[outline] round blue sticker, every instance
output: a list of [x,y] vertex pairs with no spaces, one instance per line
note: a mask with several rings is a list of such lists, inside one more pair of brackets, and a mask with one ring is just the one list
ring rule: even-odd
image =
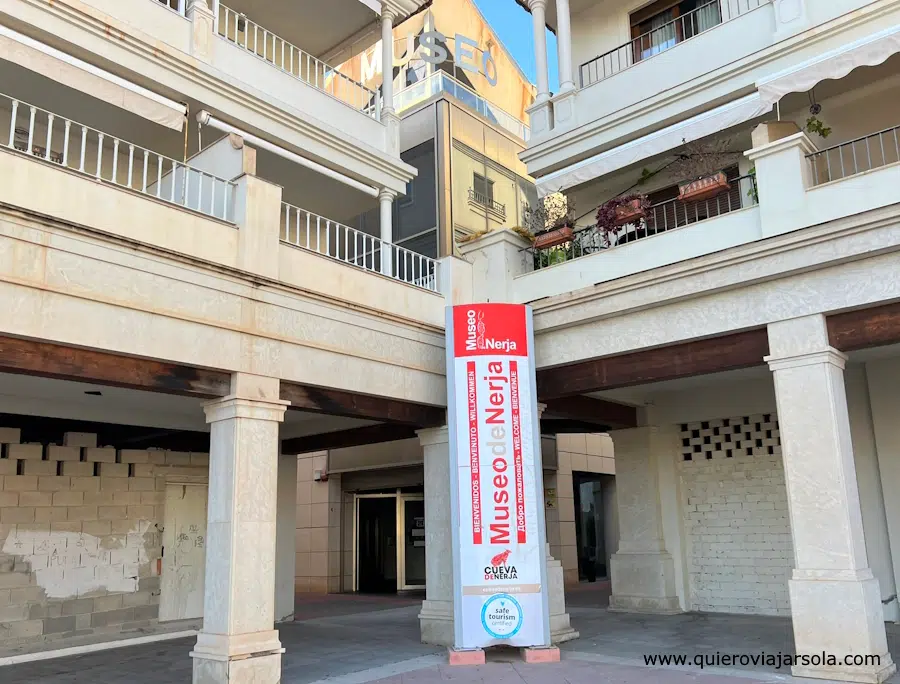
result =
[[511,596],[507,594],[498,594],[491,597],[484,603],[481,613],[481,620],[484,628],[491,637],[499,639],[507,639],[516,635],[521,628],[523,621],[523,613],[520,604]]

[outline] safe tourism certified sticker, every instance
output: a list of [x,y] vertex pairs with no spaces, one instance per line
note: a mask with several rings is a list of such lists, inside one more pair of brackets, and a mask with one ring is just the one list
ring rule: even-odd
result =
[[510,638],[517,634],[521,627],[523,615],[521,606],[512,596],[505,594],[497,594],[488,599],[484,604],[481,615],[482,624],[486,632],[496,639],[505,639]]

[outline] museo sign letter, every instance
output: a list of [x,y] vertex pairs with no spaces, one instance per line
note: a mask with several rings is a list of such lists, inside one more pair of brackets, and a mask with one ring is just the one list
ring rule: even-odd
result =
[[539,422],[537,410],[531,310],[527,306],[507,304],[472,304],[449,308],[447,317],[448,407],[451,453],[451,479],[454,529],[455,639],[457,648],[473,648],[501,644],[520,646],[549,645],[549,620]]

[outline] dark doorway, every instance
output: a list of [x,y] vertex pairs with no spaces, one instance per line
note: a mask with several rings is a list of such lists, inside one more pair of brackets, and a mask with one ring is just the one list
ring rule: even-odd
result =
[[358,537],[357,584],[359,593],[397,593],[397,525],[396,498],[392,497],[364,498],[358,499]]
[[614,505],[614,476],[608,475],[574,472],[573,477],[575,508],[576,541],[578,552],[579,580],[592,582],[609,577],[608,563],[610,555],[616,550],[617,540],[611,526],[615,524],[611,510]]

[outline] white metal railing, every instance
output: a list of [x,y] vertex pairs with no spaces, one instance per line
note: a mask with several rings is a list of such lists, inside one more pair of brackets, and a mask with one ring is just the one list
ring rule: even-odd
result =
[[0,120],[8,114],[8,136],[0,136],[0,145],[24,153],[50,163],[226,221],[234,221],[235,184],[206,172],[98,130],[0,93]]
[[530,127],[519,119],[490,102],[445,72],[437,71],[430,76],[396,93],[394,97],[394,106],[397,111],[401,112],[441,92],[448,93],[489,120],[497,124],[521,139],[528,141],[530,134]]
[[612,76],[636,64],[674,47],[682,42],[705,32],[717,26],[770,2],[772,0],[712,0],[641,35],[622,45],[582,64],[580,68],[581,86],[587,87]]
[[807,156],[813,170],[813,184],[818,185],[844,178],[892,164],[900,162],[900,138],[898,138],[899,126],[890,128],[830,147]]
[[[386,246],[380,238],[286,203],[282,203],[281,241],[331,258],[364,270],[383,274],[393,278],[434,292],[438,291],[437,260],[393,244]],[[390,254],[390,270],[383,266],[383,257]]]
[[190,0],[154,0],[157,2],[177,13],[183,16],[186,14],[186,6]]
[[316,58],[251,20],[245,15],[220,4],[216,30],[219,36],[271,64],[277,68],[375,119],[380,120],[381,97],[378,92],[343,74],[334,67]]

